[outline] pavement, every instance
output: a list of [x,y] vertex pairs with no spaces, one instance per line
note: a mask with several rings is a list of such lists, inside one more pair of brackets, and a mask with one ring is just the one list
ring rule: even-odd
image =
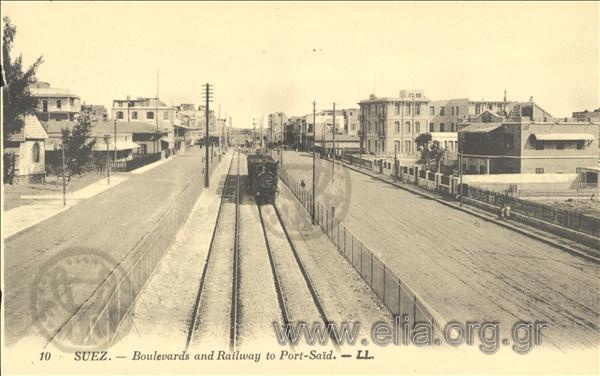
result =
[[[342,166],[336,167],[335,196],[336,217],[340,220],[391,269],[447,321],[499,322],[502,334],[510,335],[509,330],[518,321],[540,321],[549,323],[550,328],[545,334],[544,340],[553,347],[561,349],[597,347],[600,343],[598,318],[600,313],[600,266],[595,262],[559,250],[553,245],[504,226],[500,226],[493,220],[442,203],[427,193],[413,191],[397,185],[383,184],[380,177],[367,175]],[[297,181],[304,180],[309,188],[312,183],[312,159],[309,154],[286,152],[284,156],[284,167]],[[318,201],[328,206],[332,203],[331,184],[331,162],[317,159],[316,187]]]
[[[33,311],[36,276],[44,276],[45,264],[56,259],[83,249],[92,250],[96,253],[119,263],[168,209],[191,180],[202,173],[202,154],[200,149],[192,149],[182,157],[177,156],[166,162],[140,174],[130,175],[128,179],[108,189],[94,193],[93,187],[86,191],[91,197],[81,200],[67,210],[63,210],[36,224],[9,237],[4,239],[4,253],[5,343],[9,346],[24,338],[28,338],[39,334],[38,317],[34,317]],[[89,296],[95,286],[83,286],[79,296]],[[69,306],[73,311],[77,307]]]
[[127,176],[113,176],[108,186],[107,179],[103,179],[72,193],[67,194],[64,207],[63,204],[63,198],[61,194],[41,195],[22,195],[20,199],[27,200],[33,200],[34,203],[17,207],[3,213],[4,222],[3,229],[3,237],[7,238],[38,224],[52,217],[69,209],[81,201],[92,197],[106,190],[110,189],[127,180]]

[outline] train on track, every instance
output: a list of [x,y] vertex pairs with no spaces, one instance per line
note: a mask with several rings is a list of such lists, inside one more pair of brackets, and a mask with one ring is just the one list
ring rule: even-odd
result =
[[249,191],[255,199],[258,204],[273,204],[278,192],[277,188],[278,182],[278,177],[277,172],[278,166],[278,162],[271,157],[266,155],[256,154],[251,154],[247,156],[247,161],[249,185]]

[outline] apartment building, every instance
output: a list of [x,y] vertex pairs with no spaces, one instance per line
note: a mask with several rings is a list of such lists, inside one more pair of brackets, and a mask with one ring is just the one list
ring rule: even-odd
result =
[[430,102],[422,90],[401,90],[398,97],[378,97],[373,94],[367,99],[359,102],[360,110],[360,121],[361,127],[360,132],[361,148],[367,153],[382,156],[397,154],[408,156],[413,156],[417,154],[416,136],[422,133],[426,133],[429,116],[428,110]]
[[29,87],[31,96],[35,98],[37,102],[35,113],[40,121],[57,120],[73,120],[81,113],[81,102],[79,96],[65,89],[51,87],[49,83],[38,81]]

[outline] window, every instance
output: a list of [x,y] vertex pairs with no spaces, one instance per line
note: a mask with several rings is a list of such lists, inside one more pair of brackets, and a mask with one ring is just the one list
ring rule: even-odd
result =
[[411,133],[411,126],[410,122],[407,121],[405,124],[406,128],[405,126],[405,133]]
[[428,107],[430,108],[430,115],[433,116],[435,115],[435,107],[433,106]]
[[416,95],[416,98],[420,98],[421,96],[420,92],[419,94],[418,92]]
[[451,114],[453,117],[455,113],[455,109],[453,105],[451,108]]
[[154,119],[154,112],[150,111],[146,113],[146,119]]
[[121,111],[117,111],[116,114],[117,119],[123,119],[123,112]]
[[163,119],[165,120],[169,120],[169,115],[168,111],[165,111],[163,115]]
[[74,98],[70,98],[70,105],[73,106],[74,106],[75,102],[75,99]]
[[444,123],[440,123],[440,132],[444,132],[445,130],[445,125]]
[[416,103],[414,109],[415,115],[420,115],[420,104]]
[[34,163],[39,163],[40,161],[40,147],[38,142],[36,142],[33,144],[32,151],[32,158]]
[[408,104],[406,106],[406,114],[410,115],[411,113],[411,106],[412,105]]
[[395,106],[396,115],[399,115],[400,113],[400,104],[398,103],[396,103]]
[[59,111],[62,107],[62,104],[60,99],[56,101],[56,106],[58,110],[59,108]]
[[456,106],[456,114],[458,117],[459,113],[459,108],[460,107]]
[[560,150],[564,150],[565,148],[564,142],[559,141],[558,143],[557,141],[557,149]]
[[429,124],[429,132],[434,132],[434,124],[435,123],[431,122]]
[[480,114],[481,110],[481,106],[478,102],[475,106],[475,114],[478,115]]
[[445,106],[441,106],[440,109],[440,115],[443,116],[445,115]]
[[400,122],[396,121],[395,124],[395,129],[396,133],[399,133],[400,131]]
[[577,149],[580,150],[584,149],[585,145],[585,141],[580,141],[582,140],[578,141],[577,142]]
[[132,119],[138,119],[138,115],[137,111],[133,111],[132,114]]
[[455,123],[451,122],[451,126],[450,131],[453,132],[455,131]]
[[544,172],[544,168],[536,168],[535,171],[536,174],[543,174]]
[[419,134],[420,132],[420,122],[416,121],[418,122],[415,122],[415,133]]

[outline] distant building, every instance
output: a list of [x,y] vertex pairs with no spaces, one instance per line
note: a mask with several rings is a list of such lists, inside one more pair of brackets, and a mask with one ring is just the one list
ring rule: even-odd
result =
[[356,136],[358,135],[360,128],[360,109],[353,108],[349,109],[343,109],[344,123],[344,129],[346,134]]
[[[304,116],[304,121],[306,125],[305,149],[312,150],[316,137],[317,143],[322,140],[330,140],[333,138],[332,134],[334,127],[333,110],[321,110],[323,111],[316,112],[314,124],[313,123],[313,114],[308,114]],[[335,124],[336,136],[344,134],[344,118],[342,110],[336,110]]]
[[397,153],[405,156],[416,155],[417,151],[415,140],[417,135],[427,132],[429,99],[425,96],[422,90],[401,90],[398,97],[388,97],[378,98],[373,94],[367,99],[359,102],[361,127],[360,134],[362,149],[367,153],[381,156],[390,155]]
[[23,119],[24,124],[20,132],[9,136],[5,142],[4,155],[4,178],[12,177],[10,183],[40,183],[44,181],[45,177],[45,146],[48,135],[36,116],[32,115],[26,115]]
[[578,121],[595,121],[600,122],[600,106],[599,108],[593,111],[588,111],[587,109],[583,111],[575,112],[573,112],[573,118],[575,118],[577,122]]
[[440,100],[430,102],[429,107],[429,123],[428,128],[429,132],[457,132],[460,123],[471,118],[477,117],[487,109],[495,113],[501,114],[505,114],[512,105],[504,101],[473,101],[466,98],[459,98],[457,99]]
[[591,123],[571,122],[558,122],[534,102],[517,103],[506,118],[495,115],[490,111],[486,111],[479,116],[462,124],[459,131],[460,149],[462,156],[462,171],[466,174],[549,173],[575,173],[578,168],[598,166],[599,151],[598,142],[600,135],[600,125]]
[[81,104],[81,114],[90,116],[92,121],[108,121],[108,111],[104,105],[93,105]]
[[[123,163],[131,160],[137,157],[161,152],[161,139],[166,135],[166,131],[156,131],[155,124],[143,122],[130,122],[116,121],[116,145],[115,142],[115,121],[99,121],[93,123],[91,134],[87,142],[94,142],[93,152],[100,156],[100,161],[105,160],[106,148],[105,136],[109,136],[109,151],[108,155],[111,161],[115,161],[115,148],[116,150],[116,161]],[[48,164],[52,166],[59,166],[61,162],[62,129],[67,129],[72,130],[77,122],[65,121],[49,121],[43,123],[49,139],[47,143],[46,152]]]
[[277,112],[269,114],[268,119],[267,137],[267,142],[271,143],[271,142],[276,144],[282,142],[282,128],[287,120],[287,116],[282,112]]
[[70,90],[51,87],[49,83],[40,81],[31,85],[29,89],[32,97],[36,98],[37,104],[35,112],[39,120],[43,121],[52,120],[74,120],[81,111],[81,104],[79,96],[68,91]]
[[143,122],[155,125],[156,132],[167,133],[161,140],[161,146],[162,150],[168,150],[172,151],[176,149],[175,132],[175,126],[180,125],[179,121],[176,117],[176,107],[168,106],[157,98],[138,97],[136,100],[130,98],[113,100],[113,105],[111,109],[111,119],[119,121],[130,122]]

